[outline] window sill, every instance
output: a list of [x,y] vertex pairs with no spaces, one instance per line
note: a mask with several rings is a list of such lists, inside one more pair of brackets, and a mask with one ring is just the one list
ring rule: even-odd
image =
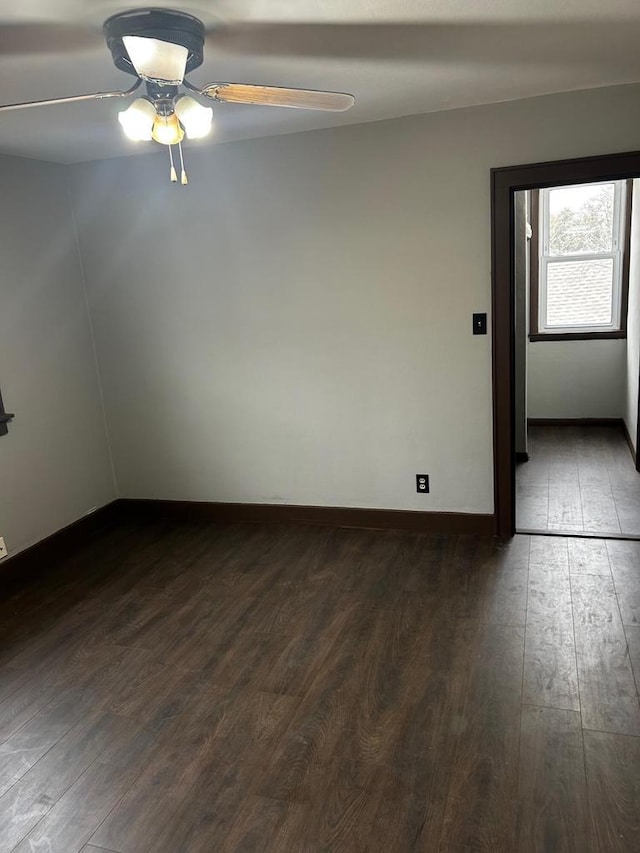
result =
[[582,332],[542,333],[530,334],[528,339],[532,342],[553,341],[597,340],[602,340],[623,339],[627,337],[626,329],[617,331],[601,332]]

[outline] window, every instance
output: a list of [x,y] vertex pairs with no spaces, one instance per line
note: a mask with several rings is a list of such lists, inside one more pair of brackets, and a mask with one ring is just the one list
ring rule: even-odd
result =
[[624,337],[626,324],[626,295],[628,284],[628,242],[630,194],[627,205],[627,185],[624,180],[543,189],[532,194],[532,208],[537,207],[538,221],[533,223],[531,279],[532,289],[531,340],[605,337]]

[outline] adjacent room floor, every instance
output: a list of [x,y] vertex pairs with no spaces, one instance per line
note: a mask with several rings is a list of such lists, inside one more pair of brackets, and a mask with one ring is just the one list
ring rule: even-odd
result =
[[528,431],[529,461],[518,465],[516,476],[516,526],[518,530],[598,533],[603,535],[618,534],[640,536],[640,474],[636,471],[630,451],[622,430],[616,426],[530,426]]
[[107,532],[48,575],[5,594],[0,605],[1,646],[0,745],[0,851],[64,853],[201,853],[243,851],[379,853],[560,850],[581,853],[637,851],[640,825],[640,542],[519,536],[507,544],[492,539],[282,526],[182,526],[132,523]]

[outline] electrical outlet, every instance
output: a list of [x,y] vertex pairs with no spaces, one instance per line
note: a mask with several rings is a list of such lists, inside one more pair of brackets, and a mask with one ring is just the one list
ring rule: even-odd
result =
[[8,554],[4,539],[3,537],[0,537],[0,559],[1,559],[7,556]]
[[429,493],[429,474],[416,474],[416,488],[418,493]]

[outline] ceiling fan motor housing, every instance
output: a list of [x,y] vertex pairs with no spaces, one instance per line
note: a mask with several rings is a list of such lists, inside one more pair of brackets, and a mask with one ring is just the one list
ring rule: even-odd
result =
[[149,8],[134,10],[114,15],[105,21],[103,29],[107,44],[112,54],[113,60],[117,68],[127,73],[138,76],[125,47],[123,40],[124,36],[134,36],[155,39],[184,47],[188,50],[186,73],[190,72],[202,64],[205,35],[205,28],[200,20],[188,14],[173,10]]

